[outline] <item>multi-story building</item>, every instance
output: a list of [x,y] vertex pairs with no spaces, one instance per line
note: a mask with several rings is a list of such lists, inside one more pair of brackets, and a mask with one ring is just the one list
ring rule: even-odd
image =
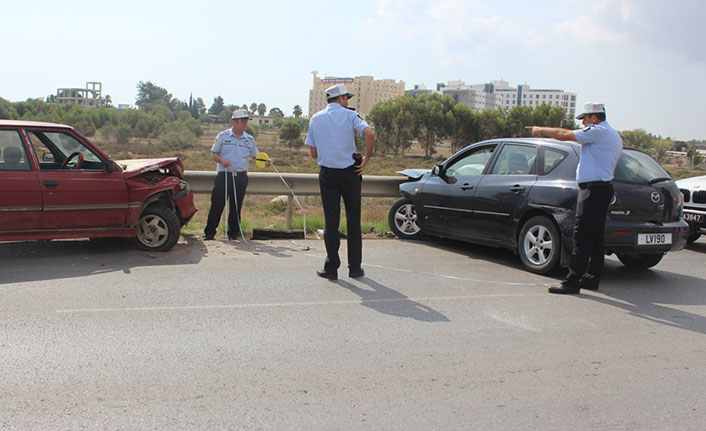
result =
[[356,95],[350,101],[348,106],[355,109],[360,114],[364,116],[367,115],[375,104],[404,94],[405,90],[405,85],[403,81],[397,82],[391,79],[376,80],[371,76],[361,76],[353,78],[337,77],[330,77],[318,78],[314,72],[313,83],[313,87],[310,91],[309,100],[309,118],[317,112],[325,108],[327,101],[325,95],[325,89],[337,84],[344,84],[348,91]]
[[491,110],[497,109],[499,100],[492,84],[485,84],[467,85],[461,81],[449,81],[446,85],[440,84],[438,86],[442,95],[448,95],[452,97],[456,103],[461,103],[467,105],[474,111]]
[[[488,109],[493,110],[502,108],[508,110],[517,105],[523,106],[536,107],[542,104],[546,104],[550,106],[560,106],[571,117],[575,115],[576,94],[554,89],[530,89],[529,85],[523,84],[516,87],[510,87],[506,81],[498,80],[483,84],[467,85],[461,81],[449,81],[445,84],[439,83],[436,87],[438,93],[452,97],[456,103],[463,103],[475,111],[480,111]],[[407,93],[417,97],[421,94],[427,94],[432,91],[416,85],[414,90],[408,90]]]
[[104,101],[102,97],[102,82],[86,82],[86,88],[58,88],[55,100],[56,103],[71,104],[79,104],[88,107],[98,107],[103,105]]
[[550,106],[559,106],[566,112],[570,118],[573,118],[576,108],[576,94],[556,89],[530,89],[528,84],[519,85],[515,88],[509,86],[507,82],[503,81],[492,81],[491,84],[495,86],[495,91],[499,98],[499,107],[510,109],[514,106],[518,105],[523,106],[536,107],[542,104],[546,104]]

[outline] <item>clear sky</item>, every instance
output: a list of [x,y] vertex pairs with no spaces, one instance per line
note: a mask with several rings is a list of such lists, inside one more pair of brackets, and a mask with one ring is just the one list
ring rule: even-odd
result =
[[55,94],[58,87],[83,87],[87,81],[100,81],[114,104],[135,102],[137,82],[149,81],[168,90],[177,98],[202,97],[208,107],[219,94],[227,104],[262,103],[291,115],[293,105],[300,104],[306,114],[313,69],[321,76],[369,76],[405,81],[407,89],[422,83],[433,89],[435,83],[458,79],[472,85],[502,78],[513,86],[524,83],[535,89],[560,89],[578,94],[578,111],[586,101],[605,102],[610,123],[619,130],[643,129],[673,139],[706,139],[706,127],[702,118],[706,96],[706,24],[706,2],[699,0],[544,0],[522,1],[494,0],[462,0],[252,1],[123,0],[119,2],[71,0],[60,1],[2,0],[0,34],[3,41],[3,58],[0,62],[0,96],[12,102]]

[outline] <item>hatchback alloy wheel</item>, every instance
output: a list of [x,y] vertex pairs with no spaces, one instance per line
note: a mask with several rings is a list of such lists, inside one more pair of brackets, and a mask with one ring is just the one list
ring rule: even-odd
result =
[[560,254],[560,237],[557,229],[553,223],[545,217],[538,216],[532,218],[525,223],[520,234],[518,247],[521,259],[525,267],[529,270],[536,273],[543,274],[550,272],[555,267],[558,262]]
[[408,198],[401,198],[393,204],[389,212],[388,218],[388,222],[394,234],[398,237],[404,239],[420,239],[423,235],[417,221],[417,213],[413,203]]

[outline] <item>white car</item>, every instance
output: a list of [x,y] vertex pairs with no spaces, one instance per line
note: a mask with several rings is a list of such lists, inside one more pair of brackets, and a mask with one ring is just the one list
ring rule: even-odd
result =
[[690,228],[687,242],[691,243],[697,240],[702,234],[706,234],[706,176],[701,176],[683,179],[676,181],[677,185],[684,197],[683,210],[683,218],[688,223]]

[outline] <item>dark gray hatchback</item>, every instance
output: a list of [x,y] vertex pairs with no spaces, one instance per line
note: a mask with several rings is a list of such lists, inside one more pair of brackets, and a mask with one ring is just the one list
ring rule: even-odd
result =
[[[400,185],[403,197],[396,202],[389,211],[389,226],[400,239],[419,239],[424,234],[511,249],[519,255],[525,267],[531,272],[544,274],[569,263],[578,190],[575,176],[580,150],[579,144],[549,139],[520,138],[483,141],[464,148],[432,170],[410,170],[400,171],[411,180]],[[647,269],[660,262],[666,252],[680,250],[685,246],[689,227],[682,219],[682,195],[668,173],[646,153],[625,147],[616,169],[614,183],[614,198],[608,209],[605,236],[605,253],[616,255],[624,265]]]

